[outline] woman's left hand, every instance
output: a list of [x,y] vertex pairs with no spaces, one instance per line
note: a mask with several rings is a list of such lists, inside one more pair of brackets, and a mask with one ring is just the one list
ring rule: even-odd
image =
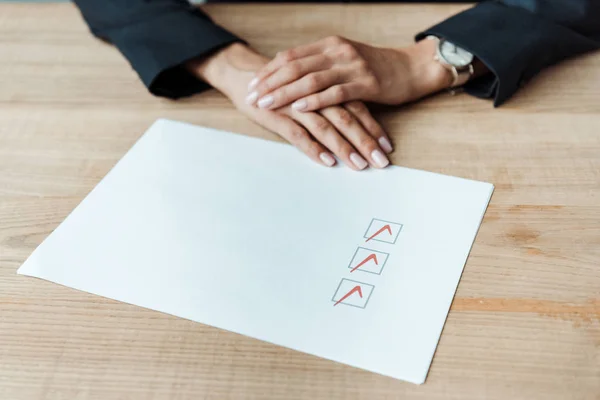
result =
[[246,100],[248,104],[256,104],[259,108],[274,109],[293,103],[292,107],[299,111],[310,111],[355,100],[369,101],[387,104],[398,104],[414,100],[449,86],[451,79],[450,73],[432,58],[435,53],[435,45],[433,41],[425,40],[411,46],[399,49],[380,48],[334,36],[317,42],[281,52],[255,75],[248,88],[249,94]]

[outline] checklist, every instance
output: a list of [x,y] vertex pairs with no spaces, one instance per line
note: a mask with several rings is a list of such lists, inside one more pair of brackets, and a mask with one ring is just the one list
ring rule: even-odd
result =
[[[375,287],[376,286],[343,278],[337,288],[333,298],[334,306],[341,304],[345,304],[364,309]],[[360,246],[355,251],[348,267],[350,273],[357,271],[380,275],[389,257],[389,253]],[[377,240],[384,243],[395,245],[403,224],[400,224],[373,218],[370,223],[365,236],[367,242],[371,240]],[[368,291],[368,296],[363,296],[363,291]],[[373,239],[381,235],[382,240]]]
[[462,272],[494,188],[492,184],[394,166],[357,172],[341,166],[326,168],[316,164],[291,146],[167,120],[159,120],[151,127],[57,228],[41,243],[19,269],[20,274],[41,278],[64,286],[191,320],[372,372],[416,383],[424,383]]

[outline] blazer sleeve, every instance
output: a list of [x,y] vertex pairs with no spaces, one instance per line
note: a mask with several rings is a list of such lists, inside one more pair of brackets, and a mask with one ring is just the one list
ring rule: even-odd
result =
[[600,48],[600,0],[505,0],[501,1],[486,1],[454,16],[418,34],[415,40],[420,40],[429,35],[442,37],[471,52],[494,73],[472,80],[464,86],[468,93],[483,98],[494,98],[494,105],[498,106],[508,99],[527,81],[544,68],[567,58]]
[[206,55],[231,43],[241,40],[231,33],[215,24],[208,16],[185,0],[74,0],[92,33],[97,37],[114,44],[127,59],[151,93],[160,96],[175,98],[190,95],[210,87],[183,68],[185,62],[194,58]]

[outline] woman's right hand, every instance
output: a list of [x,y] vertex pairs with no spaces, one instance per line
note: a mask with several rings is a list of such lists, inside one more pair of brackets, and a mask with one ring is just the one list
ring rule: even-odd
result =
[[246,89],[255,72],[268,63],[268,59],[258,54],[243,44],[236,43],[216,53],[208,59],[193,61],[187,64],[188,69],[226,95],[240,111],[263,127],[278,134],[295,146],[316,162],[326,166],[333,166],[336,162],[334,156],[341,160],[352,169],[361,170],[370,165],[377,168],[383,168],[390,164],[386,154],[393,150],[388,137],[362,102],[355,101],[313,112],[300,112],[287,107],[276,110],[268,110],[260,109],[248,104]]

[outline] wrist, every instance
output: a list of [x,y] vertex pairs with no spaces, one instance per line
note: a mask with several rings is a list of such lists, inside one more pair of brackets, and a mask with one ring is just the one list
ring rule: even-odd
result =
[[246,45],[242,43],[233,43],[217,51],[206,57],[195,59],[190,61],[186,64],[186,68],[199,79],[203,80],[223,93],[228,94],[228,82],[236,81],[235,77],[242,73],[250,74],[257,70],[264,65],[266,59]]
[[413,83],[413,98],[415,99],[429,95],[448,88],[452,85],[453,77],[451,71],[444,67],[439,61],[435,60],[435,56],[437,43],[431,40],[422,40],[409,47],[401,50],[407,54],[409,62],[409,73],[411,77],[410,81]]

